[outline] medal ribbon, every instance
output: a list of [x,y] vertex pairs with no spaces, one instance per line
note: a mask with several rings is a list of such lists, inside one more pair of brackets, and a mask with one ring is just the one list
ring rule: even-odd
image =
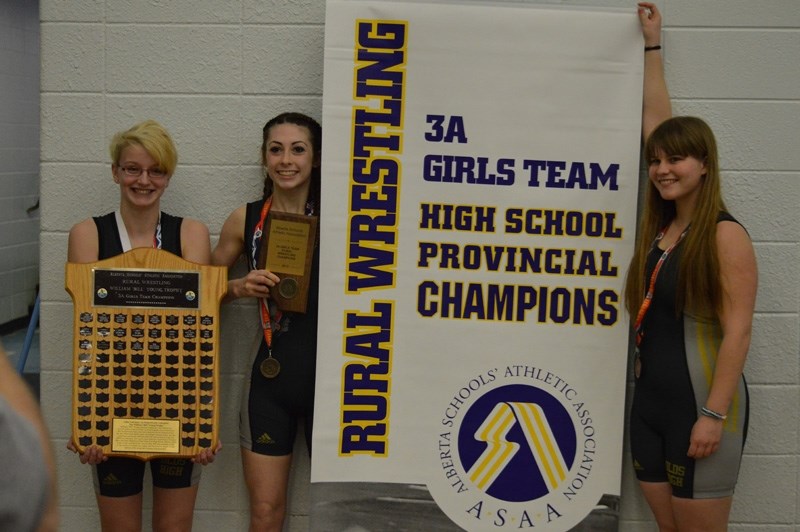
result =
[[[124,252],[130,251],[132,248],[127,230],[119,210],[114,212],[119,236],[123,251]],[[154,233],[153,244],[153,248],[161,249],[162,245],[161,222],[161,213],[159,212],[158,222]]]
[[[255,227],[251,247],[251,262],[253,269],[257,269],[257,246],[262,236],[265,221],[271,207],[272,199],[272,195],[265,200],[262,207],[259,220]],[[264,338],[268,349],[269,357],[271,357],[271,353],[272,331],[271,320],[266,297],[259,299],[259,303],[260,315]]]
[[[684,238],[690,228],[688,226],[679,236],[678,238],[670,247],[663,251],[651,275],[648,288],[637,315],[634,327],[636,335],[635,339],[637,349],[642,341],[644,333],[642,325],[645,316],[651,304],[654,294],[655,285],[657,277],[662,266],[670,254]],[[662,229],[656,237],[653,243],[653,248],[663,238],[669,226]]]

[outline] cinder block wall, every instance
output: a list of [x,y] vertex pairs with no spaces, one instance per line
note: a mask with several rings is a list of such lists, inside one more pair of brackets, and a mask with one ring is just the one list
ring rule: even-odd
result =
[[[41,122],[42,223],[41,243],[42,313],[42,401],[58,454],[63,531],[81,531],[99,528],[88,469],[64,449],[69,432],[71,304],[62,286],[68,227],[87,216],[113,210],[119,199],[111,178],[106,145],[112,133],[148,116],[162,121],[174,135],[179,149],[179,168],[164,199],[164,210],[205,220],[215,238],[227,214],[238,205],[259,195],[261,184],[258,162],[259,132],[266,119],[283,110],[296,109],[320,118],[325,1],[321,0],[177,0],[167,3],[147,3],[128,0],[41,0],[42,67]],[[725,195],[734,214],[747,226],[756,244],[760,270],[760,288],[752,349],[747,367],[753,405],[750,434],[732,517],[731,531],[795,531],[800,523],[800,455],[798,444],[800,393],[799,253],[800,153],[797,142],[800,119],[800,6],[793,0],[754,2],[747,0],[664,0],[659,2],[666,19],[664,42],[667,76],[677,113],[698,115],[709,121],[720,139]],[[223,308],[222,428],[224,448],[217,462],[203,472],[194,530],[246,530],[247,501],[240,468],[237,435],[238,402],[253,326],[254,309],[243,303]],[[622,483],[622,531],[630,532],[655,529],[626,459]],[[300,441],[292,484],[290,531],[308,530],[308,461]],[[634,9],[634,1],[606,0],[604,5]]]
[[39,90],[39,40],[38,3],[7,0],[0,0],[0,191],[0,325],[27,317],[30,306],[34,303],[39,276],[39,212],[36,206],[39,194],[39,104],[37,95]]

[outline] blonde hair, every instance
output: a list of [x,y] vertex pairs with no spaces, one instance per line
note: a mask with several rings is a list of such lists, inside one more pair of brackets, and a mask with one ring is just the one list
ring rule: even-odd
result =
[[[717,318],[722,306],[722,287],[719,277],[719,261],[716,242],[716,227],[719,215],[727,210],[721,195],[719,166],[716,140],[708,124],[696,117],[683,116],[668,119],[656,128],[647,140],[644,150],[645,159],[650,162],[660,151],[665,156],[689,156],[704,162],[706,173],[702,178],[695,210],[692,215],[691,226],[681,246],[681,260],[678,273],[676,300],[676,314],[686,311],[703,318]],[[626,279],[625,300],[627,309],[632,316],[636,315],[642,302],[649,279],[645,279],[647,257],[652,247],[652,243],[659,231],[668,225],[675,216],[675,202],[662,199],[652,181],[648,180],[644,208],[640,222],[637,241]]]
[[161,124],[154,120],[146,120],[133,126],[127,130],[116,133],[112,138],[109,148],[113,165],[118,165],[123,150],[132,145],[139,145],[155,160],[159,167],[170,176],[174,173],[178,160],[176,147],[169,133]]

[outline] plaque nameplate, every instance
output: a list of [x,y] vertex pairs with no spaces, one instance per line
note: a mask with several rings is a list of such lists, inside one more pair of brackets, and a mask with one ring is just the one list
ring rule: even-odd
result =
[[132,452],[144,452],[164,454],[177,454],[180,449],[180,420],[146,420],[124,419],[112,419],[112,434],[111,447],[113,452],[125,453]]
[[97,306],[128,307],[149,307],[195,309],[199,308],[199,294],[200,276],[199,272],[123,269],[98,269],[93,270],[94,277],[93,304]]

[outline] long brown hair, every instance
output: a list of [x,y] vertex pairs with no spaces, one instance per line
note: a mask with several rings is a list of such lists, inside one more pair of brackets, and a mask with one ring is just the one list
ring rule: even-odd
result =
[[[700,193],[692,216],[690,229],[681,245],[682,256],[678,273],[676,301],[676,314],[686,311],[704,318],[716,318],[722,307],[723,290],[720,279],[720,272],[716,241],[716,229],[719,213],[727,210],[721,195],[720,176],[716,140],[708,124],[696,117],[683,116],[668,119],[656,128],[647,140],[644,150],[646,161],[652,161],[660,151],[666,156],[691,156],[705,163],[706,174],[702,178]],[[626,308],[632,316],[636,315],[642,302],[649,279],[645,279],[647,257],[657,234],[670,223],[676,214],[674,201],[663,200],[652,182],[648,179],[644,209],[641,217],[635,249],[627,275],[625,291]]]

